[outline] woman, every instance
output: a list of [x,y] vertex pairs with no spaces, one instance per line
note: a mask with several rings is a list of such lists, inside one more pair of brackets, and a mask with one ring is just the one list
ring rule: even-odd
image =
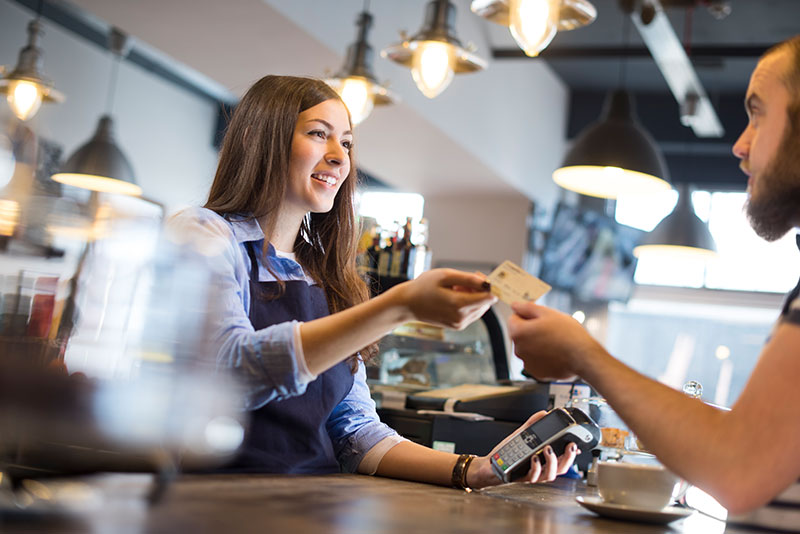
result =
[[[418,320],[459,329],[479,318],[495,301],[482,276],[443,269],[433,270],[371,299],[356,270],[355,254],[357,235],[354,208],[356,173],[353,161],[353,135],[349,115],[338,94],[320,80],[269,75],[256,82],[239,103],[225,135],[218,169],[205,207],[184,211],[172,222],[193,232],[193,239],[216,243],[220,252],[213,262],[223,282],[223,311],[217,318],[221,347],[217,363],[233,370],[250,386],[246,409],[253,411],[251,428],[232,470],[290,473],[360,472],[448,485],[479,487],[499,482],[490,469],[488,457],[473,458],[436,451],[407,441],[379,421],[367,387],[364,362],[373,352],[373,343],[403,322]],[[576,449],[570,449],[559,459],[550,450],[545,467],[534,461],[527,480],[550,480],[570,466]]]

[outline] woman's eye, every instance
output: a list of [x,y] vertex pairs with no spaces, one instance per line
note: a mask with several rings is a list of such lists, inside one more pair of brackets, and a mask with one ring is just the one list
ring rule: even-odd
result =
[[325,137],[325,132],[321,130],[314,130],[310,132],[309,131],[309,135],[316,136],[324,139]]
[[353,142],[351,141],[344,141],[343,143],[342,141],[342,146],[349,151],[351,150],[353,146]]

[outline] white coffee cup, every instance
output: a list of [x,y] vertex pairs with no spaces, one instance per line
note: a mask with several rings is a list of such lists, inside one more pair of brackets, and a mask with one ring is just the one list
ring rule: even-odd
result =
[[661,510],[672,502],[674,494],[679,491],[680,479],[661,465],[653,465],[618,462],[600,462],[597,467],[597,484],[601,498],[608,503],[624,505],[636,508],[652,510]]

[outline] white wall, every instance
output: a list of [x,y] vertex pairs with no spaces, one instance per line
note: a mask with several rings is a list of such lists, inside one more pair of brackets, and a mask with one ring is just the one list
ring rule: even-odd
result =
[[[211,143],[218,111],[210,101],[191,94],[135,66],[123,62],[120,69],[113,113],[118,144],[130,160],[145,195],[166,204],[169,210],[203,202],[215,170],[217,155]],[[36,117],[30,121],[31,128],[42,137],[63,145],[65,158],[88,140],[95,130],[98,117],[104,113],[112,59],[110,53],[44,20],[45,34],[40,44],[44,54],[44,72],[67,97],[66,102],[60,105],[44,104]],[[34,14],[9,0],[0,0],[0,64],[12,68],[16,64],[19,51],[27,41],[26,27]]]
[[523,194],[499,196],[477,195],[453,195],[426,197],[424,213],[429,222],[429,243],[432,253],[432,265],[461,264],[466,269],[471,265],[498,265],[508,259],[522,266],[526,248],[527,230],[526,220],[532,204]]

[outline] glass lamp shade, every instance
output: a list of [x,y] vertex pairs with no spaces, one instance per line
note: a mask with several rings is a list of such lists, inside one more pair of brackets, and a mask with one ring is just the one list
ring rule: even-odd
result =
[[[557,30],[562,31],[567,31],[582,27],[592,23],[597,18],[597,10],[589,0],[560,0]],[[512,0],[472,0],[470,8],[473,13],[494,23],[505,26],[510,26],[511,11],[510,6]]]
[[41,23],[37,20],[32,20],[28,27],[28,44],[20,52],[17,64],[14,69],[0,80],[0,93],[5,93],[9,105],[17,118],[24,121],[31,119],[38,111],[42,102],[64,102],[64,96],[53,88],[51,84],[41,72],[42,60],[42,51],[37,45],[38,37],[43,34]]
[[609,96],[600,120],[586,128],[579,136],[567,154],[561,167],[553,173],[553,179],[559,186],[585,195],[603,198],[617,198],[624,194],[647,194],[669,189],[668,172],[663,156],[652,137],[635,120],[632,97],[626,91],[614,91]]
[[341,97],[348,109],[353,125],[357,125],[367,118],[375,106],[394,104],[397,98],[387,89],[378,82],[371,68],[373,52],[367,41],[368,32],[372,24],[372,17],[367,11],[360,13],[357,22],[358,31],[356,41],[348,47],[347,53],[344,65],[336,75],[326,81]]
[[486,68],[487,62],[462,46],[454,32],[455,8],[449,0],[432,0],[427,7],[423,28],[412,37],[383,50],[380,55],[412,70],[412,76],[419,89],[430,98],[437,96],[445,89],[452,79],[453,75],[478,71]]
[[128,160],[116,144],[113,135],[113,123],[111,117],[106,115],[100,118],[97,129],[93,137],[84,145],[79,148],[66,162],[59,173],[53,175],[52,179],[58,182],[94,191],[138,196],[142,194],[142,189],[136,183],[132,167]]
[[692,204],[690,190],[683,188],[679,188],[679,198],[675,208],[670,215],[666,217],[645,237],[640,245],[634,248],[633,254],[637,257],[669,256],[714,258],[717,254],[715,242],[705,223],[697,217]]
[[567,31],[588,25],[596,19],[597,11],[588,0],[472,0],[471,10],[476,14],[494,23],[509,27],[512,35],[520,48],[529,56],[535,57],[550,43],[557,31]]

